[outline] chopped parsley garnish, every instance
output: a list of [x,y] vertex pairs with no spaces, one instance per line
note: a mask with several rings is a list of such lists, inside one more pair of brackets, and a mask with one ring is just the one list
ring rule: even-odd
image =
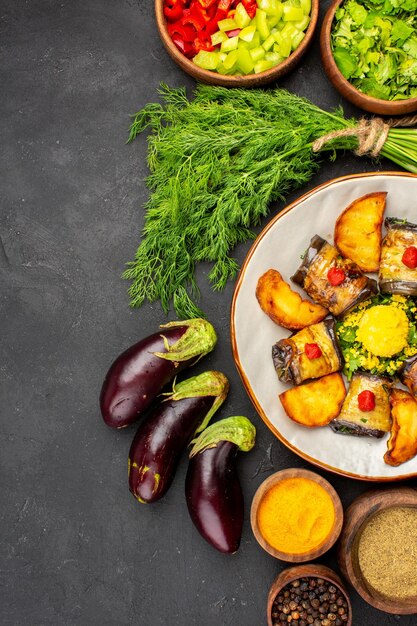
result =
[[372,97],[387,100],[402,100],[417,96],[417,8],[415,0],[365,0],[360,3],[355,0],[347,0],[336,10],[331,40],[334,59],[343,76],[359,90]]
[[[335,325],[339,344],[345,360],[343,372],[350,381],[353,374],[358,370],[365,370],[376,375],[382,375],[395,376],[407,358],[417,353],[417,304],[416,299],[410,296],[397,296],[390,294],[379,294],[360,304]],[[364,312],[368,309],[379,305],[392,305],[397,306],[405,312],[409,321],[408,344],[403,350],[390,357],[378,357],[370,353],[357,338],[358,325]]]

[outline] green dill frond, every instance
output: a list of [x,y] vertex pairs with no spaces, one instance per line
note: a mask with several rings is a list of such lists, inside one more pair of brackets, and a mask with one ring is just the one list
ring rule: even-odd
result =
[[[132,306],[139,306],[147,300],[151,302],[159,299],[166,313],[172,305],[180,319],[203,315],[196,302],[200,298],[195,276],[195,263],[208,262],[214,264],[207,277],[214,289],[220,290],[238,273],[238,265],[230,255],[236,245],[254,237],[252,229],[267,214],[271,201],[284,200],[289,191],[307,184],[326,152],[333,159],[338,149],[356,149],[358,141],[356,137],[339,137],[326,144],[319,155],[312,152],[312,142],[331,132],[357,126],[357,120],[344,118],[342,109],[327,113],[307,100],[283,90],[239,89],[198,84],[192,101],[188,99],[185,88],[173,89],[161,84],[159,92],[163,104],[149,104],[134,115],[130,129],[129,142],[148,127],[151,131],[148,137],[148,164],[150,172],[146,182],[151,194],[147,203],[142,239],[134,260],[128,264],[123,277],[132,281],[129,291]],[[417,167],[409,154],[415,144],[405,150],[405,141],[411,142],[397,128],[380,153],[399,163]]]

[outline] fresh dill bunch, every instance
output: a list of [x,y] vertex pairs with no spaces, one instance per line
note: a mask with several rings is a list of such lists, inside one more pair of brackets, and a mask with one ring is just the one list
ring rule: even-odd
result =
[[[305,99],[283,90],[235,89],[198,84],[192,101],[188,99],[184,88],[172,89],[163,84],[159,91],[163,104],[149,104],[133,116],[129,141],[149,127],[147,162],[150,170],[146,183],[151,193],[147,203],[142,239],[133,262],[129,263],[122,277],[132,281],[129,291],[132,306],[141,306],[145,300],[152,302],[159,299],[165,312],[173,306],[179,318],[185,319],[204,315],[198,306],[199,291],[195,276],[196,263],[209,262],[213,264],[208,278],[214,290],[221,290],[238,272],[238,264],[231,254],[236,245],[256,236],[251,229],[265,216],[272,201],[283,200],[288,192],[307,183],[319,165],[320,155],[312,151],[312,142],[330,133],[356,127],[357,120],[344,118],[342,109],[327,113]],[[355,135],[333,138],[320,151],[330,151],[333,159],[337,149],[355,149],[359,143]],[[395,155],[384,154],[388,141],[380,153],[394,160]]]

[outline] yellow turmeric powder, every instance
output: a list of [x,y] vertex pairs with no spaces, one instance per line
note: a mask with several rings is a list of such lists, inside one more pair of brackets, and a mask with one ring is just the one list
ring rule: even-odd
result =
[[331,497],[322,486],[310,479],[299,477],[285,479],[272,486],[263,497],[258,508],[257,520],[259,529],[265,540],[274,548],[285,553],[302,554],[315,549],[322,545],[329,535],[335,522],[335,511]]

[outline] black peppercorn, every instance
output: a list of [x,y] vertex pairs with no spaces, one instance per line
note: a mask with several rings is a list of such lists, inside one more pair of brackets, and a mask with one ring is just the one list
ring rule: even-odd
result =
[[274,626],[343,626],[348,620],[347,606],[346,598],[338,588],[321,578],[301,578],[290,583],[283,588],[275,598],[271,613]]

